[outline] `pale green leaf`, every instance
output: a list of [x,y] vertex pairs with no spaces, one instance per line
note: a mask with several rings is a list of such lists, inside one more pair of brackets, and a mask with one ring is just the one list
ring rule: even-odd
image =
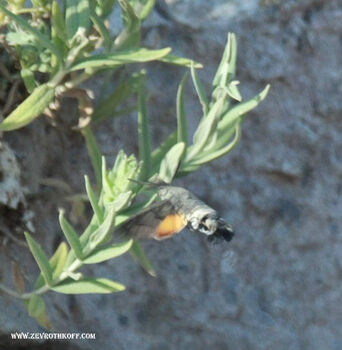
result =
[[83,263],[88,264],[93,264],[102,262],[111,259],[115,258],[125,253],[131,248],[133,242],[132,240],[128,240],[123,242],[122,242],[98,249],[97,249],[91,253],[88,257],[83,260]]
[[119,283],[110,280],[105,278],[85,278],[81,280],[76,281],[70,278],[66,280],[60,284],[52,288],[54,291],[65,294],[94,294],[92,293],[101,294],[105,294],[122,291],[125,289],[125,286]]
[[53,277],[54,279],[59,276],[62,272],[64,268],[66,259],[68,252],[68,247],[66,243],[65,242],[61,242],[59,246],[51,258],[50,261],[51,268],[53,269]]
[[100,149],[97,143],[91,128],[88,126],[84,128],[82,128],[81,132],[85,139],[88,152],[93,168],[95,173],[96,181],[98,188],[101,188],[102,182],[101,168],[102,158]]
[[208,111],[208,107],[209,103],[203,86],[197,74],[195,65],[192,62],[191,67],[191,75],[195,88],[201,104],[202,105],[203,115],[206,115]]
[[236,68],[237,46],[236,37],[234,33],[229,33],[228,36],[227,43],[225,48],[224,53],[216,74],[213,81],[214,93],[216,86],[222,86],[220,87],[226,86],[229,81],[234,77]]
[[234,138],[229,144],[222,148],[215,151],[207,152],[203,153],[203,155],[201,155],[196,159],[191,162],[191,166],[196,165],[194,166],[199,166],[212,161],[220,157],[221,157],[229,152],[236,146],[240,139],[241,134],[241,130],[240,123],[238,122],[235,128],[235,136]]
[[112,14],[114,3],[115,5],[116,0],[99,0],[101,1],[97,1],[97,6],[96,10],[97,14],[101,17],[107,17],[111,12]]
[[157,0],[147,0],[145,4],[139,13],[138,16],[142,21],[146,19],[148,17],[152,10],[155,4],[155,1]]
[[35,79],[34,74],[30,69],[23,68],[22,70],[21,68],[20,74],[24,82],[26,88],[29,93],[32,93],[36,87],[37,85],[37,83]]
[[66,0],[65,21],[67,37],[70,41],[73,38],[79,29],[83,28],[85,32],[88,30],[90,23],[90,17],[89,0]]
[[150,172],[151,164],[151,154],[150,137],[148,127],[148,120],[146,106],[146,96],[144,90],[144,83],[145,81],[143,72],[140,76],[138,91],[138,135],[139,153],[139,157],[143,162],[142,170],[140,175],[142,180],[146,180]]
[[151,173],[153,174],[157,172],[159,170],[162,159],[164,158],[166,154],[171,148],[171,147],[177,143],[177,132],[172,132],[169,136],[159,147],[152,152],[152,169]]
[[39,295],[33,295],[30,299],[26,300],[23,301],[26,308],[30,316],[34,318],[41,326],[47,329],[51,329],[52,327],[51,323],[47,315],[46,314],[45,307],[45,303],[41,296]]
[[86,174],[85,179],[85,184],[88,197],[89,201],[97,219],[98,224],[101,224],[103,220],[103,210],[100,208],[98,199],[95,193],[92,188],[89,178]]
[[210,109],[207,116],[203,116],[197,129],[193,137],[193,145],[189,150],[187,154],[187,159],[191,159],[200,152],[207,143],[211,136],[213,136],[219,121],[220,114],[222,113],[222,109],[224,104],[224,99],[218,99]]
[[[66,243],[65,242],[61,242],[60,244],[53,255],[50,259],[49,261],[51,268],[53,272],[53,279],[54,279],[60,275],[63,270],[65,265],[68,252],[68,247]],[[34,286],[34,289],[38,289],[44,285],[44,279],[42,275],[43,274],[40,274]]]
[[67,35],[66,30],[65,23],[62,12],[57,1],[53,1],[51,11],[51,22],[52,28],[55,32],[57,37],[65,42],[67,41]]
[[181,57],[172,54],[168,54],[165,56],[158,60],[165,63],[167,63],[182,66],[190,68],[193,64],[194,68],[203,68],[203,65],[190,59]]
[[242,99],[241,95],[237,87],[237,86],[239,82],[237,81],[232,81],[226,88],[227,94],[234,99],[240,102]]
[[33,295],[29,300],[28,307],[29,316],[34,317],[40,314],[45,311],[45,304],[41,296],[37,295]]
[[53,100],[55,92],[53,88],[47,84],[43,84],[36,88],[32,93],[32,94],[25,99],[5,120],[0,123],[0,131],[9,131],[17,129],[22,127],[28,124],[40,115],[49,104]]
[[134,241],[131,247],[130,252],[134,260],[140,264],[143,268],[144,270],[148,272],[151,276],[156,277],[156,273],[153,267],[143,250],[139,243],[136,241]]
[[240,103],[235,106],[228,111],[228,112],[223,115],[219,123],[218,122],[218,127],[220,130],[224,130],[241,116],[258,106],[259,103],[264,100],[267,95],[271,85],[267,85],[262,92],[261,92],[253,98],[245,102]]
[[185,74],[178,88],[177,95],[176,105],[177,109],[177,142],[184,142],[185,145],[187,145],[188,140],[186,115],[184,101],[184,85],[186,81],[187,75]]
[[94,55],[77,61],[72,65],[71,70],[76,70],[88,68],[96,68],[115,67],[121,65],[132,63],[153,61],[161,58],[169,53],[171,49],[167,48],[156,50],[151,50],[143,48],[138,48],[125,51],[119,51],[112,53],[108,54],[104,54]]
[[79,237],[72,226],[67,221],[64,216],[64,211],[60,209],[59,218],[59,222],[65,236],[71,247],[74,251],[77,258],[81,260],[83,259],[83,255],[81,243]]
[[90,18],[92,22],[93,22],[96,29],[99,33],[103,39],[104,47],[109,51],[114,43],[114,40],[113,40],[109,31],[105,25],[102,19],[99,17],[98,16],[94,10],[93,11],[92,9]]
[[53,272],[49,263],[48,259],[46,255],[40,246],[33,238],[29,233],[25,232],[25,237],[29,246],[31,252],[41,271],[45,281],[48,285],[51,285],[52,281]]
[[117,212],[123,209],[129,205],[133,194],[132,191],[126,191],[121,193],[120,193],[110,205],[112,205],[114,208],[116,212]]
[[102,243],[107,240],[107,239],[112,232],[115,216],[115,210],[112,206],[112,208],[110,208],[106,218],[104,219],[103,223],[99,226],[97,230],[93,232],[90,236],[90,248],[91,250],[95,248]]
[[124,28],[115,40],[115,44],[116,48],[124,49],[125,48],[130,48],[139,46],[140,40],[140,35],[141,21],[135,12],[134,8],[133,8],[128,0],[117,0],[121,8],[121,11]]
[[186,148],[184,143],[182,142],[178,142],[180,143],[175,144],[167,153],[165,157],[162,161],[161,163],[159,175],[161,179],[170,184],[172,180],[176,174],[178,167],[179,169],[180,162]]

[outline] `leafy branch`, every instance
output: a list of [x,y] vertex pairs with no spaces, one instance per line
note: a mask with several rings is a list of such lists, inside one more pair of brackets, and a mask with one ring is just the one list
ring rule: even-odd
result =
[[[65,14],[55,0],[50,7],[39,1],[33,2],[31,22],[36,20],[37,13],[51,16],[51,27],[47,28],[44,22],[35,27],[20,15],[24,7],[7,7],[0,1],[0,9],[7,19],[7,25],[16,30],[8,32],[6,40],[14,46],[23,45],[24,49],[18,48],[19,59],[25,72],[22,76],[30,94],[0,125],[0,130],[5,131],[15,130],[28,124],[48,109],[55,98],[67,93],[103,69],[116,69],[130,63],[158,60],[190,67],[190,74],[203,111],[191,143],[188,133],[184,94],[186,75],[180,83],[176,99],[177,129],[169,135],[161,145],[151,152],[151,145],[146,98],[144,90],[145,72],[136,73],[120,81],[116,90],[98,103],[94,110],[87,110],[84,94],[77,94],[81,110],[90,120],[80,128],[85,140],[96,177],[96,191],[91,184],[89,178],[85,176],[85,187],[88,200],[94,213],[88,225],[80,235],[68,221],[62,209],[59,214],[59,223],[68,243],[62,242],[49,260],[38,242],[29,233],[25,233],[27,243],[41,272],[31,292],[24,291],[18,278],[13,279],[18,291],[13,291],[0,284],[0,290],[23,300],[29,314],[45,327],[50,327],[42,294],[51,291],[68,294],[97,293],[108,293],[122,291],[125,287],[118,282],[99,277],[86,277],[78,271],[84,264],[96,264],[116,257],[129,251],[132,255],[152,276],[156,274],[139,243],[128,238],[113,243],[112,239],[124,223],[155,200],[156,196],[152,194],[144,201],[135,203],[135,197],[143,188],[128,179],[145,180],[157,175],[169,184],[176,177],[184,176],[231,151],[239,141],[241,133],[241,125],[247,113],[256,107],[267,95],[270,85],[250,100],[243,101],[235,77],[237,47],[235,35],[230,33],[225,50],[212,84],[210,99],[207,95],[196,70],[200,65],[190,60],[169,55],[170,49],[151,50],[139,47],[141,23],[151,11],[154,1],[137,1],[119,0],[124,26],[123,31],[114,39],[103,22],[113,9],[114,0],[92,3],[91,1],[65,1]],[[109,116],[121,115],[116,108],[132,93],[137,93],[139,160],[120,151],[112,168],[108,169],[92,131],[90,124],[105,120]],[[34,46],[40,49],[39,60],[30,61],[25,48]],[[36,73],[44,71],[48,76],[47,82],[40,84],[36,79]],[[104,54],[93,53],[100,42],[104,45]],[[23,36],[14,35],[18,29]]]
[[[64,12],[57,1],[50,3],[42,1],[34,1],[30,12],[25,11],[31,8],[24,8],[24,2],[10,2],[6,7],[5,2],[0,0],[0,14],[4,17],[2,25],[7,26],[7,34],[0,39],[4,46],[15,50],[15,58],[19,60],[21,67],[21,76],[30,95],[0,123],[0,131],[9,131],[18,129],[30,123],[43,113],[55,119],[54,101],[97,74],[106,70],[114,71],[127,64],[147,62],[160,60],[166,63],[188,66],[192,64],[192,60],[170,55],[171,48],[166,48],[154,50],[139,47],[141,25],[153,7],[155,1],[133,1],[123,0],[117,1],[121,9],[124,27],[121,33],[114,37],[104,23],[113,9],[114,1],[100,1],[94,2],[87,0],[76,1],[72,0],[64,0]],[[43,84],[38,81],[38,73],[43,73],[47,78]],[[129,89],[135,91],[134,83],[131,79]],[[108,113],[100,118],[110,117],[113,113]],[[49,17],[50,21],[41,21],[43,17]],[[26,12],[31,14],[31,19],[26,18]],[[39,10],[40,17],[34,10]],[[97,53],[102,46],[102,53]],[[100,114],[96,110],[98,119]],[[198,67],[202,65],[194,63]],[[124,95],[122,99],[128,96]]]

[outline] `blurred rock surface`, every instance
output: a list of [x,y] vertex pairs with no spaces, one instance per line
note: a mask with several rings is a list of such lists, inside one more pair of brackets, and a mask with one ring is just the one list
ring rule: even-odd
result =
[[[195,59],[205,64],[200,76],[209,87],[223,50],[228,30],[235,32],[238,40],[238,67],[237,74],[243,97],[248,98],[259,92],[268,83],[273,84],[269,96],[244,122],[241,142],[229,155],[177,182],[193,191],[218,210],[235,227],[237,234],[230,245],[209,246],[201,236],[187,232],[164,242],[147,242],[144,246],[158,273],[158,278],[148,277],[127,255],[87,270],[91,274],[112,278],[127,285],[127,291],[111,296],[84,296],[73,298],[49,293],[50,314],[58,331],[97,332],[97,341],[77,342],[75,349],[169,349],[338,350],[342,348],[342,284],[342,163],[341,159],[342,141],[342,5],[339,0],[241,1],[224,1],[180,0],[167,2],[172,19],[165,18],[161,11],[155,11],[144,27],[146,45],[172,46],[177,54]],[[79,180],[84,173],[90,173],[90,166],[80,137],[71,134],[63,142],[56,132],[39,121],[22,132],[21,143],[16,143],[16,134],[6,134],[8,141],[17,154],[24,171],[32,171],[25,179],[37,191],[33,170],[40,176],[61,178],[76,191],[83,190]],[[149,111],[155,143],[160,142],[175,125],[175,100],[177,87],[184,71],[161,63],[147,66],[150,96]],[[110,163],[118,150],[123,146],[127,152],[135,152],[135,115],[108,122],[97,130],[97,136]],[[39,219],[36,232],[41,232],[45,246],[52,247],[56,235],[60,235],[57,223],[56,207],[62,199],[46,187],[44,203],[37,199],[30,203]],[[14,300],[1,298],[0,327],[3,333],[15,330],[38,330]],[[201,110],[193,89],[188,82],[186,105],[191,130],[195,130]],[[42,145],[39,157],[28,147],[32,134]],[[30,276],[35,268],[26,267]],[[36,167],[27,161],[30,156]]]

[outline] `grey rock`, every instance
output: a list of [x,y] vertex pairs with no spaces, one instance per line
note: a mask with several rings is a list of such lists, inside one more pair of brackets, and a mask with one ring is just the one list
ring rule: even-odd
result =
[[[202,62],[206,67],[199,73],[207,88],[211,82],[222,52],[228,30],[237,34],[239,48],[237,77],[241,82],[242,96],[246,98],[256,95],[269,81],[272,85],[270,95],[244,122],[241,142],[229,155],[176,182],[186,187],[215,208],[232,224],[237,233],[230,245],[210,246],[199,236],[187,231],[166,242],[147,242],[143,245],[159,276],[155,279],[144,274],[128,255],[87,270],[88,275],[107,276],[128,285],[127,291],[111,296],[85,296],[72,298],[51,293],[48,297],[50,314],[57,330],[96,331],[97,342],[75,344],[82,349],[192,349],[267,349],[320,350],[341,349],[341,260],[342,164],[341,159],[342,135],[341,116],[342,106],[341,91],[342,83],[341,2],[337,0],[246,1],[190,1],[167,1],[170,11],[176,20],[167,20],[157,12],[145,26],[147,43],[174,47],[176,53]],[[7,136],[10,145],[18,155],[28,188],[40,191],[36,177],[53,176],[64,180],[77,192],[83,190],[79,180],[83,174],[92,172],[80,137],[69,137],[65,145],[59,141],[55,131],[43,132],[43,121],[38,121],[27,129],[43,146],[35,159],[26,130]],[[184,70],[162,64],[147,65],[150,96],[148,109],[152,127],[153,145],[160,143],[176,126],[175,109],[176,91]],[[136,115],[116,119],[99,127],[96,133],[110,165],[117,150],[123,147],[128,153],[137,151],[136,138]],[[55,205],[62,202],[63,195],[45,189],[44,203],[29,201],[28,205],[40,219],[36,224],[44,246],[51,247],[54,232],[59,232]],[[1,299],[0,326],[4,334],[17,329],[36,330],[37,326],[30,320],[16,300],[10,299],[7,304]],[[186,105],[190,131],[194,131],[200,118],[201,108],[189,83],[186,87]],[[31,257],[27,255],[27,281],[31,280],[37,272]],[[1,260],[3,277],[7,275],[9,256]]]

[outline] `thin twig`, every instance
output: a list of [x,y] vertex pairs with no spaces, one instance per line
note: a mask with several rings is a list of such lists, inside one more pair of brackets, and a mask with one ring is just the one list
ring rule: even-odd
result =
[[21,240],[14,236],[4,224],[2,224],[1,227],[0,232],[2,233],[11,240],[21,246],[28,248],[28,247],[27,243]]
[[7,113],[12,107],[15,102],[16,102],[17,98],[17,94],[18,88],[20,84],[20,80],[15,80],[8,94],[8,97],[5,105],[3,110],[3,114],[7,114]]

